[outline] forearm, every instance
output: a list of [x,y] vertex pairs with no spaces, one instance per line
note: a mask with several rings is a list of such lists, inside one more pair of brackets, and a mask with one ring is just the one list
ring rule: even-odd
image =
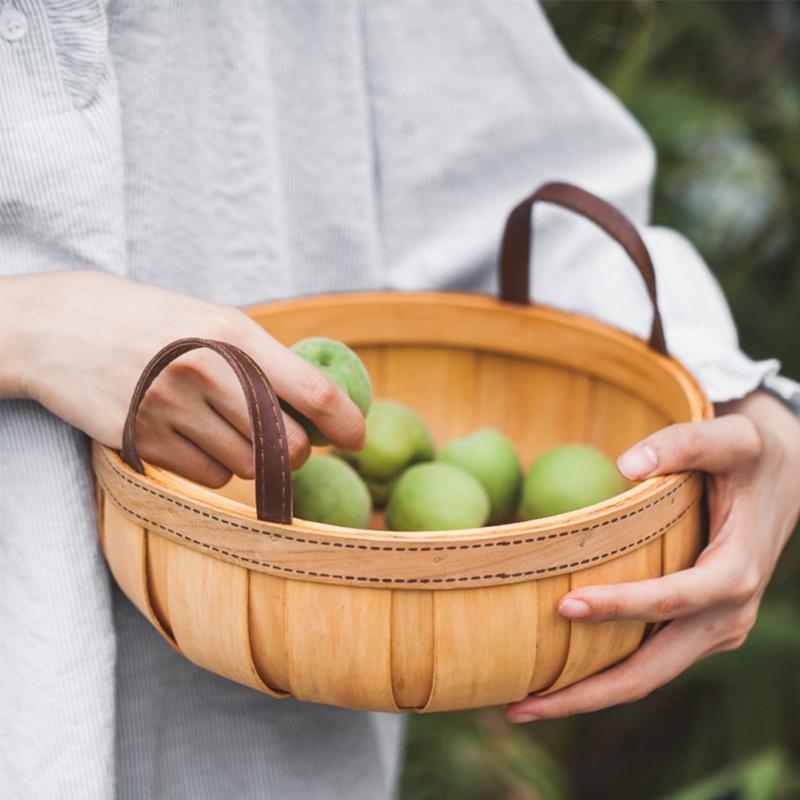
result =
[[[0,398],[29,397],[67,423],[107,446],[120,448],[125,417],[134,387],[148,360],[169,342],[189,336],[229,342],[246,351],[266,372],[279,396],[316,426],[335,446],[354,450],[363,444],[364,417],[346,393],[309,362],[287,349],[241,311],[100,271],[71,270],[0,279]],[[169,366],[149,392],[138,417],[141,457],[206,485],[222,485],[233,473],[252,478],[252,452],[249,417],[237,377],[217,354],[204,349],[187,353]],[[284,420],[292,465],[299,466],[308,455],[309,441],[302,427],[289,415]]]

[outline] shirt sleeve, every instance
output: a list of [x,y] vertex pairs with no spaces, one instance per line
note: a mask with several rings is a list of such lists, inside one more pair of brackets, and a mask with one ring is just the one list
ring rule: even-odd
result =
[[775,359],[753,361],[740,348],[735,324],[721,288],[700,255],[687,239],[674,231],[660,227],[648,227],[642,233],[656,268],[659,302],[669,351],[689,368],[701,383],[712,402],[723,402],[742,397],[756,389],[765,381],[778,373],[781,364]]
[[764,381],[761,388],[784,403],[800,421],[800,383],[790,379],[782,375],[775,375],[773,376],[768,376]]

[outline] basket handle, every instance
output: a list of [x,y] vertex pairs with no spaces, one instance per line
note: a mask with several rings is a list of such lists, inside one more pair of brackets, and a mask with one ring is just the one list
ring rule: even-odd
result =
[[595,224],[622,246],[637,268],[643,279],[653,307],[653,316],[649,344],[657,352],[667,355],[663,326],[658,306],[655,273],[652,261],[645,244],[635,226],[616,208],[600,198],[576,186],[561,182],[552,182],[542,186],[521,202],[510,212],[505,226],[500,253],[500,294],[502,300],[524,305],[530,303],[530,289],[529,260],[532,235],[531,215],[533,205],[537,202],[545,202],[560,206],[583,216]]
[[159,373],[172,361],[189,351],[200,348],[208,348],[222,356],[232,368],[242,386],[250,415],[255,453],[255,484],[257,517],[261,520],[285,524],[292,523],[291,472],[286,432],[277,396],[265,374],[252,358],[236,346],[220,341],[197,338],[182,338],[162,348],[146,365],[133,392],[123,431],[122,458],[136,472],[143,473],[144,469],[136,449],[134,432],[137,414],[145,393]]

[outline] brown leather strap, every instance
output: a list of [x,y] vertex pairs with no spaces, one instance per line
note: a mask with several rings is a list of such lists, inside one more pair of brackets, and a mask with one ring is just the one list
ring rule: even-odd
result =
[[244,391],[252,426],[255,455],[256,516],[261,520],[285,524],[292,523],[291,472],[287,440],[283,418],[276,395],[267,377],[253,359],[238,347],[219,341],[196,338],[184,338],[169,344],[156,354],[146,366],[134,390],[124,428],[121,456],[128,465],[139,473],[145,472],[135,446],[135,422],[140,405],[148,388],[161,371],[171,362],[188,351],[200,348],[209,348],[224,358],[234,371]]
[[545,202],[560,206],[583,216],[593,222],[622,246],[641,274],[653,306],[653,318],[649,344],[655,350],[666,355],[667,351],[661,318],[658,308],[655,273],[652,261],[643,240],[635,227],[618,209],[596,196],[574,185],[554,181],[544,185],[514,208],[507,219],[501,246],[500,261],[500,294],[502,300],[526,305],[530,302],[530,279],[529,258],[531,250],[532,229],[531,216],[533,205],[537,202]]

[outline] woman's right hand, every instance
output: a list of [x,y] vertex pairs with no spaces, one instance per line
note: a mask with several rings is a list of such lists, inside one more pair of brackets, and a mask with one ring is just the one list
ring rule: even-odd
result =
[[[350,450],[363,446],[365,434],[364,418],[358,408],[332,380],[281,344],[239,310],[101,272],[73,271],[0,278],[0,346],[0,397],[26,397],[39,402],[57,416],[109,447],[120,449],[124,422],[133,389],[147,361],[163,346],[176,339],[189,336],[221,340],[241,347],[262,367],[280,397],[315,423],[333,444]],[[141,407],[136,426],[137,449],[143,459],[211,487],[221,486],[234,474],[250,479],[255,474],[249,415],[238,380],[223,359],[211,350],[194,350],[171,363],[151,386]],[[297,421],[284,414],[292,465],[297,468],[309,455],[309,440]]]

